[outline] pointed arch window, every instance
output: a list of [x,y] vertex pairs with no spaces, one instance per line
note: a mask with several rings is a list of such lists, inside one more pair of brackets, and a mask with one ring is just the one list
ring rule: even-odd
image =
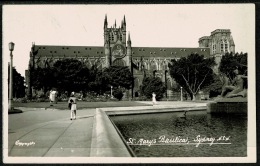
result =
[[139,88],[140,84],[139,78],[135,78],[134,83],[134,88],[137,89]]
[[114,59],[113,65],[116,66],[126,66],[126,64],[124,60],[120,59],[116,59],[115,61]]
[[225,52],[229,52],[229,44],[227,40],[225,40],[224,43],[225,48]]
[[214,55],[216,52],[216,44],[212,44],[212,49]]
[[154,70],[152,71],[157,70],[158,70],[158,64],[156,62],[152,62],[151,66],[151,70]]
[[168,70],[168,62],[166,60],[163,64],[163,70]]
[[167,82],[167,90],[171,90],[172,88],[172,84],[170,79],[168,77]]
[[221,48],[221,53],[224,52],[224,44],[222,43],[220,44]]

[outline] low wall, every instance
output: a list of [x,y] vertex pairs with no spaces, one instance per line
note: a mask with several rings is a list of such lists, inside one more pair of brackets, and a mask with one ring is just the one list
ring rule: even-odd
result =
[[160,113],[177,112],[183,112],[184,110],[189,111],[197,111],[206,110],[206,106],[201,106],[199,107],[195,107],[191,108],[187,107],[173,108],[163,108],[147,109],[139,109],[141,110],[135,109],[129,109],[126,111],[110,110],[106,110],[106,114],[109,115],[128,115],[145,114],[149,114]]
[[98,108],[96,110],[96,114],[94,120],[93,133],[92,137],[91,152],[90,156],[93,157],[131,157],[130,153],[129,152],[113,125],[108,117],[105,112]]
[[207,112],[210,113],[231,113],[238,114],[236,113],[243,114],[247,114],[248,110],[247,99],[245,98],[223,98],[225,99],[216,100],[215,102],[209,103],[207,105]]

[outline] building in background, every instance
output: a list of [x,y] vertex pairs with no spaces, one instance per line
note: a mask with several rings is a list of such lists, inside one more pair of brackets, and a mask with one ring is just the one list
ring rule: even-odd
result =
[[36,45],[33,43],[30,55],[29,66],[26,72],[26,80],[28,88],[28,94],[32,94],[32,87],[30,79],[30,68],[45,67],[51,66],[58,60],[66,58],[75,58],[83,62],[89,69],[95,64],[100,69],[113,65],[128,66],[132,72],[135,79],[132,91],[135,96],[138,96],[140,92],[140,86],[145,75],[150,75],[160,77],[167,87],[167,96],[172,96],[172,85],[174,84],[174,80],[170,76],[168,72],[168,64],[173,59],[180,59],[181,57],[185,57],[193,53],[197,53],[206,57],[215,56],[217,63],[219,63],[222,55],[226,52],[235,52],[235,46],[230,30],[218,29],[212,32],[210,36],[205,36],[199,39],[199,47],[195,48],[185,47],[132,47],[132,42],[130,37],[130,33],[126,34],[126,20],[124,16],[119,27],[118,28],[116,22],[109,28],[106,15],[105,17],[103,29],[104,29],[104,46],[66,46]]
[[217,70],[222,56],[226,53],[231,52],[235,53],[235,46],[233,38],[229,29],[217,29],[213,31],[210,36],[205,36],[200,38],[199,41],[199,47],[202,48],[210,48],[210,55],[215,57],[216,64],[218,64],[215,67],[215,72],[219,72]]

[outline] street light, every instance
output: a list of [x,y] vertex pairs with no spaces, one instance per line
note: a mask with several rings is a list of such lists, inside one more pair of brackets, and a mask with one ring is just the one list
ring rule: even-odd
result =
[[13,89],[12,91],[13,85],[13,72],[12,74],[13,69],[12,71],[13,65],[13,57],[12,52],[14,49],[14,45],[16,45],[12,42],[9,43],[10,57],[10,67],[9,71],[10,70],[9,85],[9,100],[8,111],[13,111],[12,103],[13,97],[13,92],[12,94]]
[[181,86],[181,101],[183,101],[182,88]]
[[113,98],[112,92],[113,90],[112,91],[113,87],[112,85],[111,87],[111,98]]

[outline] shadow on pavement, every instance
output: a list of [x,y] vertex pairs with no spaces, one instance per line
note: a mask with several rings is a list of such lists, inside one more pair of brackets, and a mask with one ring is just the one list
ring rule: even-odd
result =
[[8,114],[14,114],[19,113],[23,113],[23,111],[19,109],[13,109],[12,111],[8,111]]

